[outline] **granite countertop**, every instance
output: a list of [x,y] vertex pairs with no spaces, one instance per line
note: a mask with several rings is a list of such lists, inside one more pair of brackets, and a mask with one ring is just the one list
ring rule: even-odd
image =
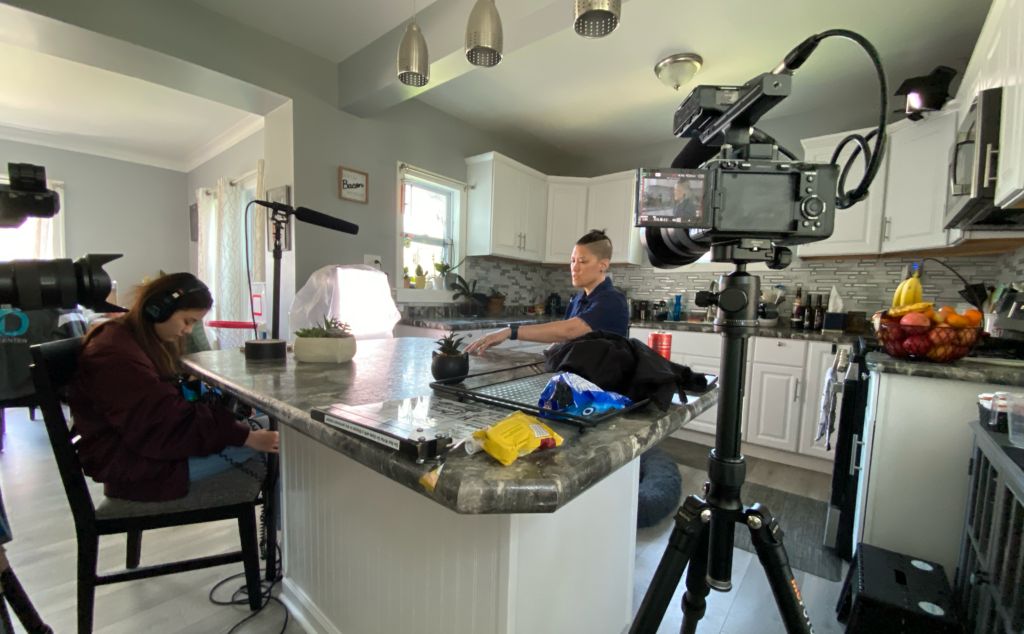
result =
[[970,358],[966,358],[950,363],[919,362],[895,359],[883,351],[870,352],[865,358],[868,369],[875,372],[977,383],[1024,387],[1024,367],[1004,367],[975,361]]
[[[615,418],[581,434],[573,427],[558,423],[550,424],[565,440],[563,446],[525,456],[506,468],[485,453],[468,455],[460,448],[451,452],[432,494],[419,484],[419,479],[436,466],[430,463],[419,465],[407,456],[311,419],[310,408],[338,403],[358,405],[430,395],[430,363],[434,342],[423,337],[360,341],[355,359],[346,365],[296,363],[290,353],[285,360],[248,361],[236,350],[201,352],[184,357],[184,363],[194,374],[235,394],[245,402],[275,417],[279,422],[315,440],[460,514],[552,513],[718,402],[717,388],[663,413],[653,406]],[[470,357],[472,374],[540,361],[541,355],[493,348],[482,355]]]
[[[531,317],[523,315],[510,315],[502,318],[487,317],[483,318],[403,318],[400,323],[408,326],[455,331],[502,328],[511,323],[522,324],[546,323],[563,318],[547,316]],[[837,333],[809,332],[801,330],[794,330],[784,325],[758,328],[757,336],[764,337],[835,343],[853,343],[862,335],[847,333]],[[670,331],[702,332],[714,333],[714,324],[698,322],[646,321],[630,320],[630,327]]]

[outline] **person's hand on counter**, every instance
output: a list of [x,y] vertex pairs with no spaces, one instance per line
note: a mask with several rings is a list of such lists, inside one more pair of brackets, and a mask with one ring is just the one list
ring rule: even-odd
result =
[[498,345],[510,338],[511,332],[510,328],[505,328],[498,331],[493,332],[483,336],[476,341],[471,343],[466,349],[466,353],[472,353],[479,354],[486,351],[490,347]]
[[244,444],[244,446],[257,451],[268,453],[278,453],[279,449],[279,432],[275,431],[261,430],[255,430],[250,432]]

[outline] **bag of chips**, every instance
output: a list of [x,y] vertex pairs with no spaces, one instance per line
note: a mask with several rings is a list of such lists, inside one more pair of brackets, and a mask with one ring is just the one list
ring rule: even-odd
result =
[[[625,408],[634,404],[629,398],[614,392],[605,391],[595,384],[573,373],[564,372],[553,375],[539,398],[539,407],[580,416],[595,416],[612,409]],[[545,413],[546,417],[557,418],[557,416]]]
[[507,467],[519,457],[527,455],[538,449],[560,446],[563,442],[562,437],[536,418],[517,411],[494,425],[483,430],[476,431],[465,443],[467,453],[475,453],[482,449]]

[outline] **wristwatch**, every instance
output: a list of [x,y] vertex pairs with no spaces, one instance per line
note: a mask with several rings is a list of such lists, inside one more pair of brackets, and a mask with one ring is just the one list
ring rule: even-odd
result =
[[511,331],[510,340],[518,340],[518,332],[519,324],[509,324],[508,327]]

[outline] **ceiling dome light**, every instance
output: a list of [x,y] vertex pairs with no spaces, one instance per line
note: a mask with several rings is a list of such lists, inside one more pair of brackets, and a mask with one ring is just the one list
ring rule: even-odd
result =
[[577,34],[587,38],[598,38],[606,36],[616,29],[619,23],[621,14],[621,0],[575,0],[575,10],[574,29]]
[[427,46],[423,35],[415,21],[415,16],[413,20],[408,26],[399,48],[397,62],[397,71],[399,80],[404,84],[416,87],[425,86],[429,81],[429,63]]
[[676,90],[690,82],[703,66],[703,60],[699,55],[688,53],[682,53],[669,56],[656,64],[654,71],[658,78],[666,85]]
[[478,0],[472,10],[467,24],[465,40],[465,51],[467,60],[473,65],[483,67],[494,67],[502,60],[503,42],[503,34],[501,21],[494,0]]

